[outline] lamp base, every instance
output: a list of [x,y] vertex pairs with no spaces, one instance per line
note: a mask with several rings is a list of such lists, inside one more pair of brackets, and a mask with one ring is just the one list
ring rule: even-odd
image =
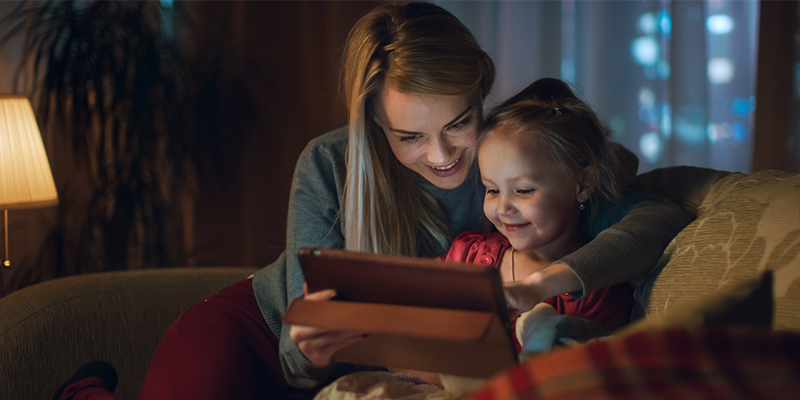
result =
[[[4,230],[5,252],[5,260],[3,264],[6,268],[10,268],[9,252],[8,239],[8,210],[4,210]],[[1,279],[0,282],[2,282]]]

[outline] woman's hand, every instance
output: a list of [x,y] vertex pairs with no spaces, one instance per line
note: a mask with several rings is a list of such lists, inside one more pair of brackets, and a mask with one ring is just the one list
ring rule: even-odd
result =
[[504,286],[504,292],[509,314],[509,316],[512,320],[521,314],[532,309],[538,304],[547,299],[542,296],[537,285],[529,283],[525,283],[525,281],[520,281],[516,282],[507,282]]
[[537,304],[560,294],[582,290],[582,284],[578,278],[566,264],[560,263],[555,263],[542,270],[533,273],[521,281],[506,283],[504,287],[505,298],[509,309],[509,315],[512,319],[524,312],[531,310]]
[[[313,327],[292,325],[290,329],[290,338],[295,342],[302,353],[313,363],[318,366],[327,366],[331,361],[331,356],[340,349],[354,343],[364,339],[366,335],[362,333],[335,330]],[[304,300],[319,301],[330,301],[336,294],[334,290],[324,290],[317,292],[309,293],[306,285],[304,284]]]

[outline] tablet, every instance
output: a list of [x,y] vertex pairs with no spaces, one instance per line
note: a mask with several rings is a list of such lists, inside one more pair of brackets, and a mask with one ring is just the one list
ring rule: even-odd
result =
[[333,301],[309,301],[298,299],[291,304],[283,320],[289,324],[354,331],[368,334],[366,339],[340,350],[333,357],[334,361],[383,367],[408,369],[485,378],[517,362],[516,350],[503,294],[502,280],[498,270],[483,265],[448,262],[438,260],[316,248],[300,248],[297,254],[310,292],[333,288],[337,294]]

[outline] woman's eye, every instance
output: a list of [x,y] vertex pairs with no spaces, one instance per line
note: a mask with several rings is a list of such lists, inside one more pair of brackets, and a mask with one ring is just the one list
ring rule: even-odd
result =
[[415,142],[419,140],[420,136],[416,135],[410,135],[406,136],[402,136],[400,139],[401,142],[407,143],[411,143]]
[[471,119],[470,118],[466,118],[453,124],[448,127],[449,130],[459,130],[463,128],[468,125],[471,121]]

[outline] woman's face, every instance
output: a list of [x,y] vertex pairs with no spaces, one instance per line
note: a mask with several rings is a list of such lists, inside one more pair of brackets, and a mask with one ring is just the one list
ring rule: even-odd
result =
[[387,84],[380,93],[376,106],[376,121],[383,130],[395,156],[403,165],[419,174],[436,186],[443,189],[452,189],[461,185],[466,179],[475,158],[480,109],[469,102],[466,96],[457,96],[418,94],[399,92]]

